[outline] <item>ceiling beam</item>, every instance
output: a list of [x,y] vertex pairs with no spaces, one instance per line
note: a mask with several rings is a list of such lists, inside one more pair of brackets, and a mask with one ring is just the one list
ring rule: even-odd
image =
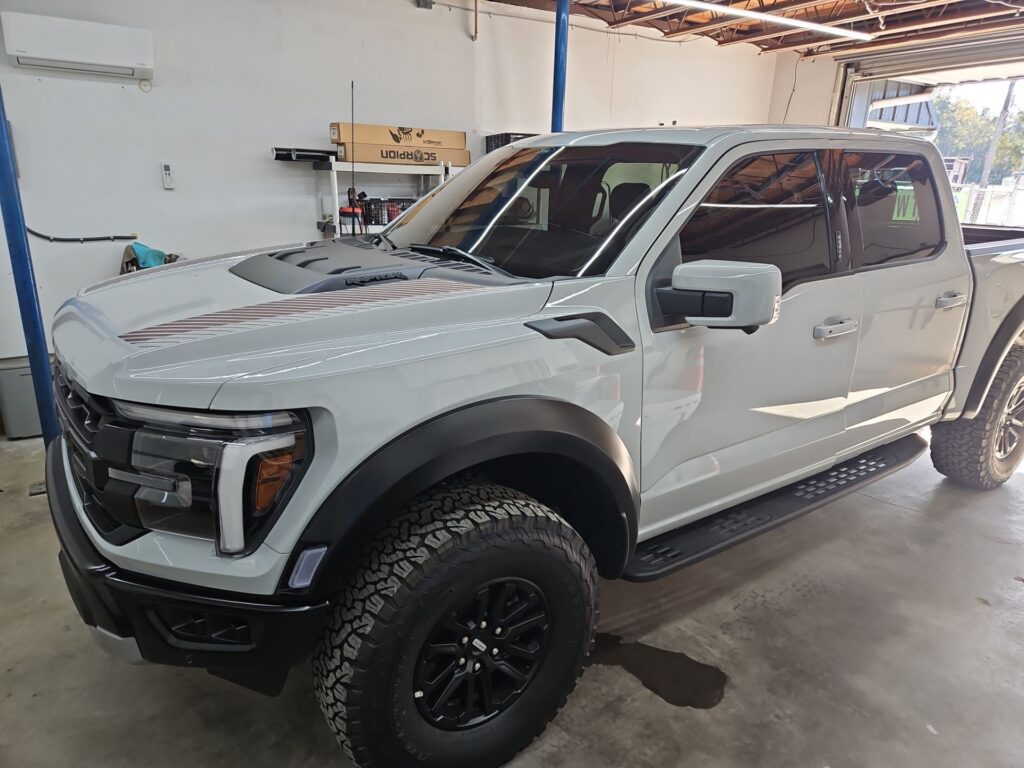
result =
[[[665,38],[672,38],[695,34],[702,34],[746,23],[764,23],[754,19],[732,17],[699,24],[665,34]],[[843,0],[800,0],[791,3],[778,4],[766,10],[777,15],[819,6],[832,4]],[[744,8],[749,7],[749,2],[722,3],[723,8],[735,7]],[[678,6],[682,10],[686,10],[682,6]]]
[[670,4],[652,11],[627,16],[613,22],[609,23],[608,27],[613,29],[628,25],[637,24],[678,14],[685,13],[690,9],[680,6]]
[[[810,51],[802,55],[802,60],[811,60],[824,57],[830,57],[848,54],[855,54],[889,50],[931,43],[952,41],[988,35],[997,32],[1018,30],[1024,33],[1024,18],[977,25],[954,30],[946,30],[907,37],[897,40],[883,41],[875,41],[839,47],[831,47],[824,50]],[[785,49],[804,48],[821,43],[806,43],[796,46],[789,46]],[[782,49],[770,48],[764,52],[774,52]]]
[[[826,20],[820,20],[816,18],[806,19],[827,26],[835,26],[913,12],[922,10],[965,2],[967,0],[927,0],[917,4],[909,5],[890,6],[874,12],[865,12],[843,17],[837,17]],[[805,30],[792,28],[772,31],[721,42],[719,45],[726,46],[744,43],[754,43],[785,36],[802,33],[806,34]],[[1010,13],[1017,12],[1005,6],[1001,7]],[[772,51],[781,49],[771,48]],[[882,34],[881,31],[875,34]]]

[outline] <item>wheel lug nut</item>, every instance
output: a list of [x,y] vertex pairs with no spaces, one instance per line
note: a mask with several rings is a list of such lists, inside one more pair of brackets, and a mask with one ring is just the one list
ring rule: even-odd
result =
[[495,635],[499,635],[502,634],[502,629],[501,627],[497,627],[496,629],[495,627],[494,633]]
[[469,639],[466,635],[461,638],[461,644],[463,645],[467,645],[469,641]]
[[492,648],[491,653],[492,656],[497,656],[499,651],[498,650],[497,648]]
[[463,657],[461,658],[459,658],[458,663],[460,666],[465,665],[466,661],[467,660]]
[[479,671],[481,667],[481,664],[478,662],[474,664],[473,670],[475,671]]
[[481,621],[480,626],[481,628],[485,628],[487,627],[487,623],[485,619],[484,621]]

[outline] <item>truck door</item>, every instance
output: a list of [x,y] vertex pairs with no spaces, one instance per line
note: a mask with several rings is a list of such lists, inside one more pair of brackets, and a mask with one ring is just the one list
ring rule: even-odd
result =
[[842,155],[847,174],[844,197],[849,224],[852,265],[864,302],[864,315],[847,411],[847,454],[859,453],[866,445],[927,422],[942,409],[952,389],[952,368],[964,327],[972,285],[970,270],[958,232],[944,232],[944,221],[956,223],[956,215],[950,209],[944,220],[943,205],[927,156],[911,152],[845,150]]
[[[644,384],[641,439],[642,537],[647,538],[832,465],[844,428],[844,411],[859,338],[860,296],[853,274],[838,266],[831,226],[837,196],[828,193],[819,151],[789,142],[772,142],[771,151],[753,152],[751,144],[728,152],[687,199],[676,220],[685,222],[667,230],[655,244],[659,256],[638,275],[639,307],[647,307],[648,317],[640,319],[644,340]],[[669,283],[674,266],[703,258],[777,264],[784,276],[780,320],[749,335],[742,330],[666,325],[655,304],[654,289]]]

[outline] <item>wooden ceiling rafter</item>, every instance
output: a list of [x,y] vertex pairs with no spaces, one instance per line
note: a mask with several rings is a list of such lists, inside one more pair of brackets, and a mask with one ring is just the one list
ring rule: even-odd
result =
[[[693,35],[706,34],[733,27],[763,23],[756,20],[745,18],[721,16],[716,20],[681,29],[674,33],[664,35],[668,38],[673,38],[685,35]],[[829,5],[846,0],[797,0],[790,2],[776,3],[770,7],[770,12],[777,15],[785,15],[789,13],[817,6]],[[742,7],[748,6],[749,2],[735,2],[722,5]]]
[[849,53],[871,53],[898,49],[912,46],[938,43],[985,36],[996,32],[1017,31],[1024,31],[1024,21],[1016,19],[1008,21],[998,21],[991,23],[982,22],[963,25],[954,29],[947,29],[917,34],[906,31],[901,32],[903,36],[896,39],[881,38],[869,42],[843,46],[829,46],[827,50],[807,51],[802,58],[812,59]]
[[[923,0],[916,2],[893,0],[706,0],[722,7],[723,12],[692,8],[667,0],[572,0],[572,12],[599,19],[613,29],[640,26],[656,30],[669,40],[693,36],[705,36],[722,46],[750,43],[767,52],[799,51],[807,58],[883,50],[958,39],[994,32],[1019,31],[1024,41],[1024,1],[1004,0]],[[740,17],[726,13],[729,8],[750,10],[836,29],[869,34],[874,38],[868,42],[854,41],[816,29],[808,30],[759,18]],[[555,0],[497,0],[508,4],[553,10]]]
[[[851,15],[826,19],[806,17],[808,21],[812,21],[829,26],[836,26],[864,21],[870,21],[896,15],[908,14],[920,11],[937,11],[952,5],[963,3],[968,0],[923,0],[920,4],[902,5],[875,12],[864,12]],[[781,37],[800,34],[807,35],[808,31],[795,28],[779,28],[724,43],[721,45],[729,45],[743,42],[756,43]],[[887,34],[885,29],[871,30],[878,35]],[[1010,13],[1014,12],[1006,6],[1001,6],[1002,10]]]

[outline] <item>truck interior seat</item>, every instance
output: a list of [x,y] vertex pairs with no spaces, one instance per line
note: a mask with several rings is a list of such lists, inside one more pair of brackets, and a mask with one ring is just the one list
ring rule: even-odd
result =
[[610,214],[613,222],[619,222],[645,197],[650,194],[651,188],[649,184],[641,182],[628,182],[619,184],[611,191],[609,204]]

